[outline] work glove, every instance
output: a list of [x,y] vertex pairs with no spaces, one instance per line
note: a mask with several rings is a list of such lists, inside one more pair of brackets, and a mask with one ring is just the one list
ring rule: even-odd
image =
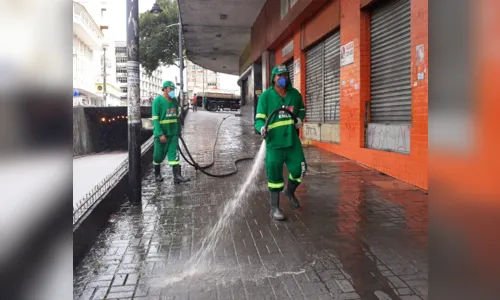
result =
[[296,130],[297,129],[298,129],[302,127],[303,125],[302,120],[299,118],[297,118],[297,123],[295,123]]
[[260,131],[260,135],[261,134],[264,139],[267,133],[267,128],[264,126],[262,126]]

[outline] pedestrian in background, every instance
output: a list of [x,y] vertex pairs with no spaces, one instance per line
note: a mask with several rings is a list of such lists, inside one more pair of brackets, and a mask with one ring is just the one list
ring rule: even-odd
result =
[[197,96],[195,92],[192,102],[193,107],[193,111],[197,111]]

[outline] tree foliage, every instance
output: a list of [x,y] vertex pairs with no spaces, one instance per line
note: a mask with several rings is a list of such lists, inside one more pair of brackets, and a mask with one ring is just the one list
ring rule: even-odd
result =
[[179,57],[178,56],[178,26],[168,26],[179,22],[177,1],[169,0],[159,0],[158,3],[163,10],[161,14],[154,14],[148,11],[140,14],[139,18],[140,34],[140,62],[145,70],[149,75],[161,65],[169,66],[174,65],[178,66]]

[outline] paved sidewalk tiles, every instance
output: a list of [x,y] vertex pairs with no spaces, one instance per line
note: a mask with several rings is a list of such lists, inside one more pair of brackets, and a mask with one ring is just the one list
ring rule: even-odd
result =
[[[281,205],[289,219],[283,223],[270,220],[266,178],[263,171],[255,180],[256,185],[243,207],[239,208],[228,229],[207,259],[208,268],[200,268],[199,273],[183,278],[178,277],[185,269],[185,263],[200,247],[201,240],[218,219],[221,208],[238,189],[251,165],[250,161],[239,163],[237,175],[221,179],[208,177],[183,162],[183,173],[192,180],[189,184],[173,186],[170,169],[163,166],[165,181],[161,184],[154,183],[152,168],[143,180],[143,204],[137,208],[126,203],[113,215],[89,253],[74,274],[74,298],[83,300],[98,299],[350,299],[428,299],[427,234],[427,195],[421,190],[334,154],[312,147],[305,147],[305,151],[310,169],[297,193],[303,206],[298,210],[291,211],[286,198],[282,196]],[[254,132],[251,121],[243,117],[231,116],[221,126],[215,154],[216,164],[208,170],[216,174],[232,170],[234,159],[256,154],[262,140]],[[189,113],[183,135],[195,159],[202,165],[212,161],[212,150],[218,124],[226,114],[199,111]]]

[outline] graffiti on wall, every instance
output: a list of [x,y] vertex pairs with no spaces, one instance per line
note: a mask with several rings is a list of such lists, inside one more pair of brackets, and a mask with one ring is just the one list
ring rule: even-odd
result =
[[354,135],[355,129],[354,121],[355,121],[354,115],[354,110],[349,110],[347,116],[345,125],[348,135],[348,140],[350,141]]
[[304,136],[307,140],[308,139],[319,141],[321,140],[321,132],[319,124],[317,124],[305,123],[303,129]]
[[396,125],[374,124],[369,124],[366,133],[366,147],[368,148],[401,153],[408,154],[410,151],[410,125]]
[[[355,117],[355,110],[349,108],[352,103],[352,94],[347,94],[345,97],[347,101],[346,102],[346,106],[344,107],[348,108],[346,111],[345,129],[347,133],[347,140],[349,141],[354,137],[355,131],[356,125],[355,127],[355,122],[357,121]],[[348,100],[347,98],[348,95]]]

